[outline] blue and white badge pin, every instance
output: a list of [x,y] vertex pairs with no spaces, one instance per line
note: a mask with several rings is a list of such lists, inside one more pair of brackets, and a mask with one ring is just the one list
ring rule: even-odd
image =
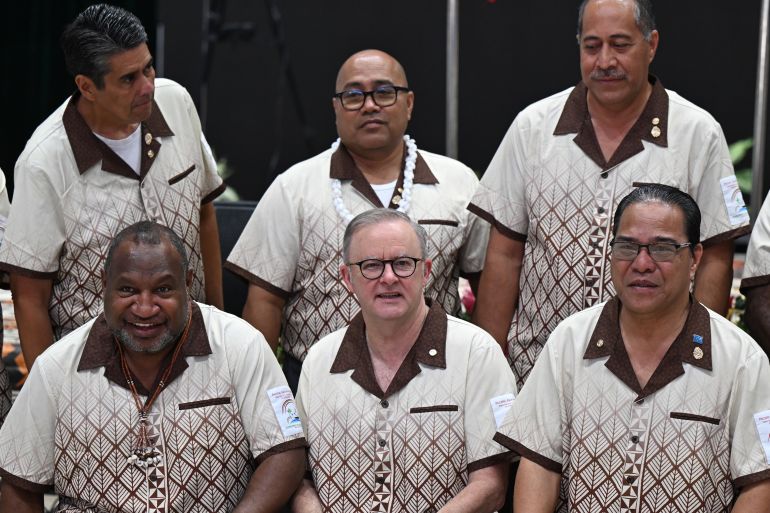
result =
[[703,350],[699,346],[703,344],[703,337],[697,334],[693,334],[693,342],[698,345],[693,349],[693,356],[697,361],[703,358],[704,354]]

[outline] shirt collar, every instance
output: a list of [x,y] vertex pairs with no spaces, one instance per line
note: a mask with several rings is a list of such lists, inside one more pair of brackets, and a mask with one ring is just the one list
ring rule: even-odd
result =
[[620,330],[619,317],[621,306],[620,300],[616,296],[605,304],[584,354],[584,360],[610,357],[604,365],[622,381],[638,394],[637,400],[647,396],[662,388],[684,373],[683,363],[707,370],[712,370],[710,320],[708,311],[703,305],[691,299],[687,319],[683,328],[654,372],[644,389],[640,387],[623,342]]
[[615,152],[610,161],[606,162],[599,146],[587,106],[587,86],[581,81],[570,93],[555,129],[553,135],[577,134],[573,140],[586,154],[604,170],[614,167],[643,150],[642,140],[655,144],[662,147],[667,147],[669,102],[667,92],[657,77],[649,74],[649,82],[653,86],[651,94],[644,109]]
[[351,322],[345,334],[335,359],[330,370],[331,373],[341,373],[353,370],[350,378],[367,391],[380,398],[389,397],[403,388],[416,376],[421,372],[420,364],[438,368],[446,368],[446,348],[447,316],[439,303],[426,298],[429,308],[425,321],[416,341],[402,363],[387,390],[383,392],[377,383],[366,341],[366,329],[362,314],[358,313]]
[[[115,341],[112,331],[108,326],[103,313],[96,318],[89,332],[78,366],[78,372],[104,367],[106,378],[124,388],[129,389],[128,385],[121,367],[120,358],[115,345]],[[196,303],[192,302],[190,328],[186,344],[182,349],[169,377],[167,384],[179,377],[188,366],[185,357],[192,356],[204,356],[212,353],[205,326],[200,309]],[[148,391],[134,375],[134,383],[137,387],[137,391],[143,395],[148,395]],[[162,364],[161,369],[171,360],[171,351]]]
[[[373,205],[384,206],[361,171],[356,165],[347,148],[341,143],[338,148],[332,155],[330,169],[330,178],[335,179],[352,181],[352,186],[369,200]],[[414,184],[438,184],[438,181],[421,155],[418,151],[414,172]],[[404,172],[403,172],[406,156],[406,151],[404,151],[404,157],[402,162],[401,171],[398,177],[393,197],[397,195],[399,188],[403,188]],[[397,208],[399,204],[391,201],[388,208]]]
[[157,157],[161,147],[157,137],[168,137],[174,135],[167,123],[157,103],[153,99],[153,107],[150,117],[145,121],[141,123],[141,150],[142,154],[139,177],[130,166],[102,141],[97,138],[77,109],[77,103],[81,97],[80,92],[75,92],[68,102],[63,115],[63,123],[80,175],[100,161],[104,171],[117,174],[135,179],[143,178]]

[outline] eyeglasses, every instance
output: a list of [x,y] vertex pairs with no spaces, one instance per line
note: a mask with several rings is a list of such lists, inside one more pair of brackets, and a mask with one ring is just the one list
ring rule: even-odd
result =
[[657,262],[666,262],[672,260],[680,249],[691,246],[691,243],[680,243],[658,242],[646,244],[641,244],[629,241],[616,241],[614,238],[610,243],[612,250],[612,256],[620,260],[631,261],[635,259],[642,248],[647,248],[649,254],[652,259]]
[[387,260],[373,259],[366,259],[359,262],[349,263],[346,265],[358,266],[364,278],[371,280],[379,279],[383,275],[386,264],[390,264],[392,270],[395,275],[402,278],[407,278],[413,275],[416,269],[417,263],[424,259],[404,256],[394,259]]
[[363,91],[359,89],[349,89],[332,95],[336,98],[338,98],[342,106],[345,110],[354,111],[361,109],[365,103],[367,96],[371,96],[374,103],[380,107],[387,107],[396,103],[399,91],[409,92],[410,88],[390,85],[382,85],[371,91]]

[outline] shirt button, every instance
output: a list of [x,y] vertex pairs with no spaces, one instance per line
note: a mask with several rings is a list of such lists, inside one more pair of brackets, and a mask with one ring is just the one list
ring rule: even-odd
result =
[[631,437],[631,442],[635,444],[638,443],[639,439],[639,437],[635,435]]
[[598,207],[597,211],[599,214],[603,214],[605,211],[606,210],[602,207]]
[[385,478],[381,476],[377,476],[375,479],[376,483],[380,484],[384,484],[385,482]]
[[633,484],[635,480],[635,476],[627,476],[626,479],[627,484]]
[[608,177],[608,173],[609,172],[605,171],[603,172],[602,172],[600,176],[601,176],[602,179],[606,179]]
[[644,402],[644,398],[643,398],[636,400],[635,403],[638,407],[638,405],[642,405]]
[[385,447],[387,443],[386,440],[382,439],[381,438],[378,442],[379,446],[381,447]]
[[389,406],[389,402],[387,400],[383,399],[380,403],[383,409],[384,408],[388,408]]

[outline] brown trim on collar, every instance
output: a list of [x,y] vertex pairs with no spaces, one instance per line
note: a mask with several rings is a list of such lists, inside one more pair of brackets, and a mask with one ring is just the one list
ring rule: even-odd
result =
[[[62,120],[80,175],[102,160],[102,170],[130,178],[139,180],[145,176],[152,164],[156,159],[161,147],[158,137],[174,136],[157,104],[153,99],[153,108],[151,114],[147,120],[141,123],[141,154],[140,177],[136,174],[130,166],[102,141],[96,137],[82,116],[77,109],[77,103],[81,96],[79,92],[75,92],[70,99],[64,111]],[[148,133],[152,138],[150,145],[144,141]],[[152,150],[153,158],[149,157],[148,150]]]
[[[709,313],[705,307],[691,298],[690,308],[685,325],[655,370],[645,387],[641,388],[632,366],[622,339],[619,323],[619,315],[622,305],[616,296],[605,304],[585,352],[584,359],[592,359],[610,357],[604,365],[623,382],[638,394],[636,401],[648,396],[663,388],[684,373],[683,362],[707,370],[712,370],[710,322]],[[696,347],[700,348],[703,354],[699,360],[693,354]],[[698,336],[703,343],[694,342]]]
[[[416,376],[421,372],[419,364],[446,369],[446,350],[447,316],[439,303],[426,298],[429,310],[419,335],[390,384],[387,391],[383,392],[376,380],[370,354],[366,342],[366,329],[362,314],[358,313],[351,322],[344,336],[335,359],[329,373],[340,373],[352,370],[351,378],[365,390],[381,399],[389,397],[403,388]],[[435,356],[428,354],[432,349],[437,352]]]
[[[341,180],[351,180],[353,187],[371,202],[375,207],[384,207],[380,200],[344,145],[340,144],[338,148],[331,156],[330,169],[330,178]],[[418,150],[415,166],[413,184],[437,184],[439,183]],[[403,188],[404,175],[403,171],[406,157],[406,152],[404,148],[401,170],[392,196],[400,195],[399,188]],[[391,208],[399,208],[392,200],[387,207]]]
[[[112,331],[107,324],[103,312],[97,318],[92,326],[87,338],[77,369],[78,372],[103,367],[105,368],[104,377],[124,388],[129,388],[122,370]],[[200,309],[193,300],[191,314],[192,318],[187,342],[181,351],[180,355],[173,367],[166,386],[178,378],[188,366],[185,358],[191,356],[203,356],[212,354],[205,326]],[[144,396],[149,393],[139,380],[133,375],[137,391]],[[162,363],[161,368],[166,365],[172,356],[170,352]]]
[[[648,79],[653,88],[650,96],[641,114],[624,138],[608,162],[606,161],[599,145],[587,106],[587,87],[582,81],[575,86],[567,100],[553,134],[558,135],[577,134],[573,140],[585,154],[605,171],[618,165],[643,150],[642,140],[652,143],[662,147],[667,147],[669,102],[667,93],[658,78],[650,74]],[[658,137],[652,137],[652,126],[658,126],[660,133]],[[658,118],[658,125],[653,125],[653,118]]]

